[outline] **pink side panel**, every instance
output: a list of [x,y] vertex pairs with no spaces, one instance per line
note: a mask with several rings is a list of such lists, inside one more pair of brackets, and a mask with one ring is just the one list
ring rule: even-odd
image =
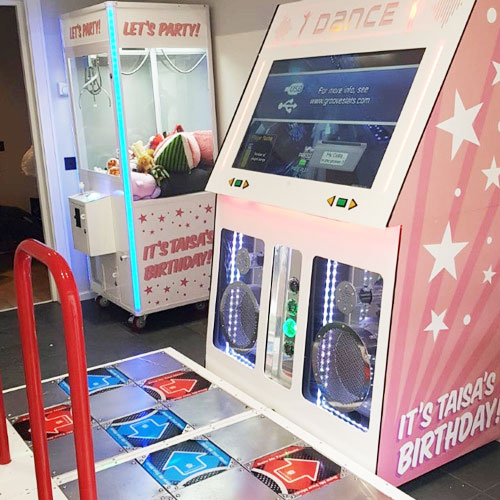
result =
[[[500,187],[493,182],[487,187],[487,177],[483,170],[490,169],[495,157],[500,167],[500,81],[494,84],[497,73],[493,61],[500,63],[500,2],[492,0],[478,0],[415,157],[390,224],[403,226],[398,268],[378,467],[378,474],[393,484],[401,484],[500,436],[500,345]],[[457,92],[466,111],[482,103],[471,123],[479,144],[469,134],[452,159],[453,134],[436,126],[455,115]],[[473,387],[481,376],[481,393],[469,406],[464,402],[455,412],[452,404],[448,414],[440,416],[438,398],[460,388],[471,382]],[[453,243],[467,243],[461,248],[451,245],[455,258],[448,252],[443,253],[445,269],[424,246],[442,243],[449,223]],[[404,434],[398,437],[401,418],[416,408],[414,425],[410,436],[406,425]],[[443,327],[434,339],[430,325]],[[457,441],[453,441],[453,425],[458,425]],[[468,126],[464,117],[459,126]],[[453,278],[453,261],[457,274]]]

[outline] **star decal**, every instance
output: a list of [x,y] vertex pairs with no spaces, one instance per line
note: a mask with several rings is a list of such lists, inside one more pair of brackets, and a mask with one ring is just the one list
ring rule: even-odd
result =
[[165,217],[164,215],[160,215],[158,218],[160,222],[164,222],[165,218]]
[[189,282],[186,278],[185,278],[181,280],[181,286],[182,286],[186,287]]
[[138,220],[140,220],[141,224],[147,221],[147,216],[143,214],[142,213]]
[[468,245],[468,242],[453,242],[450,223],[448,222],[442,238],[441,243],[424,245],[424,248],[433,256],[435,260],[429,281],[431,281],[444,269],[455,279],[457,279],[455,261],[456,256]]
[[170,287],[169,286],[165,286],[164,288],[164,292],[167,293],[170,291]]
[[495,156],[492,161],[491,165],[489,169],[482,169],[482,172],[487,178],[485,189],[486,191],[491,185],[495,185],[498,188],[500,188],[500,180],[499,182],[500,174],[500,168],[497,166]]
[[492,63],[495,69],[496,73],[492,86],[493,86],[500,82],[500,63],[493,61],[492,62]]
[[451,134],[452,134],[452,145],[451,160],[455,157],[463,142],[467,141],[479,146],[479,140],[474,129],[473,124],[483,104],[483,103],[478,104],[470,108],[466,109],[457,89],[455,97],[454,115],[450,118],[438,124],[437,127]]
[[152,293],[152,287],[148,287],[145,289],[145,293],[148,295]]
[[207,213],[211,213],[212,211],[212,209],[213,207],[209,205],[208,205],[204,207],[206,212]]
[[497,273],[493,271],[492,266],[491,264],[488,269],[484,271],[483,272],[484,276],[483,283],[489,282],[487,283],[492,284],[492,279]]
[[441,314],[437,314],[431,309],[431,323],[426,327],[424,331],[428,332],[432,332],[434,343],[437,339],[440,332],[444,330],[449,330],[448,326],[444,322],[444,317],[447,311],[448,310],[444,310]]
[[180,216],[180,218],[183,214],[185,212],[181,209],[177,209],[176,212],[176,216]]

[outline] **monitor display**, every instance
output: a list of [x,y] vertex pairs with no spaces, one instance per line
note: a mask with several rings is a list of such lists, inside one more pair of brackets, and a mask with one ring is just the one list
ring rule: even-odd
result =
[[367,188],[371,188],[393,133],[424,53],[423,49],[304,58],[274,61],[235,161],[232,167],[264,173]]

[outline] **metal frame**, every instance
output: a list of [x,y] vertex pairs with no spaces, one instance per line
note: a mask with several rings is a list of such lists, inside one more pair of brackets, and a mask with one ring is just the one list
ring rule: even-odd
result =
[[[18,301],[18,311],[29,412],[38,495],[41,500],[53,500],[45,421],[39,353],[36,332],[31,275],[31,264],[33,258],[45,264],[51,272],[61,296],[61,304],[70,381],[73,388],[71,397],[74,419],[74,433],[79,483],[80,499],[85,500],[97,500],[93,447],[91,431],[90,408],[87,384],[87,369],[82,314],[78,290],[72,273],[66,261],[55,251],[35,240],[26,240],[17,247],[14,263],[15,284]],[[2,436],[2,448],[5,454],[6,438]],[[5,423],[5,415],[0,412],[0,419]]]

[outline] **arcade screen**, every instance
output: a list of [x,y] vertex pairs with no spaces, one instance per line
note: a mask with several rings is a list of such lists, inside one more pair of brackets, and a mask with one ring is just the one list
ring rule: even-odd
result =
[[424,54],[424,48],[395,51],[281,60],[274,62],[233,166],[235,168],[271,174],[367,188],[371,188]]

